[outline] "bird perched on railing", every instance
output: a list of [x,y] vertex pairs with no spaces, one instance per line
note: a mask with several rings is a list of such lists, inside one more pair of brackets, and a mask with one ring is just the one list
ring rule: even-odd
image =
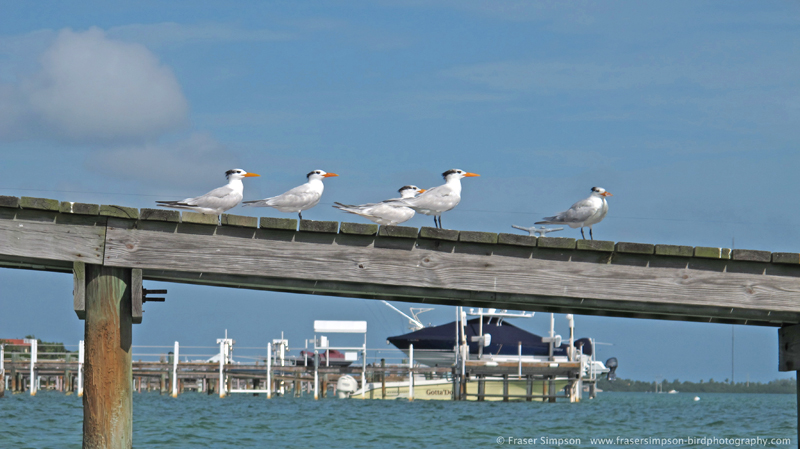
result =
[[415,197],[417,194],[425,192],[426,190],[413,185],[406,185],[397,190],[401,194],[400,198],[391,199],[376,203],[369,203],[361,205],[346,205],[341,203],[335,202],[333,207],[343,211],[361,216],[381,225],[396,225],[405,222],[414,216],[415,211],[403,203],[402,200]]
[[289,213],[296,212],[302,221],[302,211],[307,210],[318,204],[324,190],[324,185],[322,181],[325,178],[339,176],[334,173],[328,173],[322,170],[315,170],[307,174],[308,182],[292,189],[280,195],[256,201],[245,201],[242,206],[261,207],[272,207],[280,211]]
[[512,228],[523,230],[529,232],[529,236],[533,236],[542,237],[546,236],[547,233],[553,232],[560,231],[564,229],[563,227],[553,228],[548,228],[544,227],[538,228],[536,226],[530,227],[524,227],[511,224]]
[[243,198],[243,186],[242,179],[246,177],[257,177],[261,175],[253,173],[249,173],[241,169],[231,169],[225,173],[228,180],[228,184],[213,190],[204,195],[193,198],[188,198],[181,201],[156,201],[157,205],[162,207],[192,210],[204,214],[208,214],[219,215],[239,204]]
[[452,209],[459,204],[461,197],[461,179],[465,177],[476,177],[480,175],[463,171],[459,169],[451,169],[442,174],[446,184],[428,189],[420,195],[414,198],[403,200],[404,203],[417,212],[422,214],[434,216],[434,220],[436,228],[442,228],[441,221],[441,214]]
[[585,237],[583,227],[588,226],[590,229],[590,238],[593,239],[592,229],[592,225],[599,223],[606,215],[608,211],[608,204],[605,198],[613,195],[600,187],[592,187],[590,197],[573,204],[569,210],[562,212],[550,217],[545,217],[543,221],[535,222],[535,224],[563,224],[568,225],[572,228],[580,227],[583,240]]

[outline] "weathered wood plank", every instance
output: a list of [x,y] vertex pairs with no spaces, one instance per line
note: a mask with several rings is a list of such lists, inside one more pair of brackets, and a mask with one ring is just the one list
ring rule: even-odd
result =
[[83,448],[132,448],[132,361],[131,354],[132,334],[130,288],[131,269],[86,265],[85,375],[85,389],[83,397]]
[[[21,220],[12,220],[0,219],[0,255],[67,261],[81,261],[87,263],[101,264],[105,237],[105,227],[101,226],[58,224],[52,222]],[[75,216],[74,219],[85,219],[89,217]]]
[[497,293],[371,284],[279,278],[208,273],[195,273],[160,270],[143,270],[143,276],[146,280],[265,290],[271,291],[366,299],[379,299],[417,303],[472,307],[490,307],[506,309],[650,319],[673,320],[746,325],[779,326],[783,323],[800,323],[800,312],[775,312],[767,310],[740,309],[698,306],[689,308],[684,308],[669,304],[624,302],[608,300]]
[[74,283],[73,296],[74,310],[79,319],[84,320],[86,311],[85,302],[85,262],[73,262],[73,279]]
[[780,328],[778,333],[779,337],[779,371],[800,371],[800,325],[795,325],[785,326]]
[[143,286],[142,269],[131,269],[131,308],[132,324],[141,324],[143,316]]
[[[640,266],[633,262],[628,265],[569,261],[573,253],[558,254],[549,259],[514,257],[494,253],[490,255],[454,251],[454,242],[441,242],[439,246],[426,244],[424,239],[410,249],[399,249],[352,245],[346,247],[305,239],[285,240],[271,239],[268,231],[260,230],[253,239],[239,239],[234,237],[189,235],[117,229],[110,224],[106,263],[115,266],[135,266],[150,270],[166,270],[252,276],[262,276],[266,273],[275,278],[349,283],[423,289],[415,294],[425,297],[424,289],[467,292],[473,296],[511,294],[525,296],[602,300],[642,305],[653,304],[671,305],[673,313],[689,315],[692,307],[718,307],[718,316],[727,316],[730,309],[749,309],[770,312],[800,312],[800,278],[793,276],[777,276],[746,272],[719,270]],[[733,266],[734,260],[719,261]]]

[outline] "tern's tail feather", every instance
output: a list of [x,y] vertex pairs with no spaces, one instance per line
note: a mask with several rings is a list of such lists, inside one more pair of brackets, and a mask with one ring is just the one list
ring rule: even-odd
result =
[[192,206],[184,202],[180,201],[156,201],[157,205],[162,207],[179,208],[191,208]]
[[561,222],[558,216],[552,216],[550,217],[546,217],[541,221],[533,223],[535,224],[557,224],[561,223]]

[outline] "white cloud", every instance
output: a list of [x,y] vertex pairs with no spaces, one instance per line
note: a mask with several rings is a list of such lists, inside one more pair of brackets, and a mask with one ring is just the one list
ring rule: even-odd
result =
[[66,29],[58,33],[51,45],[40,57],[40,71],[14,84],[0,86],[0,103],[6,104],[0,111],[0,137],[13,138],[48,138],[70,142],[119,142],[151,139],[184,126],[187,120],[188,104],[172,71],[160,63],[157,57],[142,45],[122,42],[108,39],[103,31],[96,27],[84,32],[76,32]]

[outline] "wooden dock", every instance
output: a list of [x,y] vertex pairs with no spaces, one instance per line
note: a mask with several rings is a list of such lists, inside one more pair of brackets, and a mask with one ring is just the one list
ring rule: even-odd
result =
[[[74,307],[78,316],[86,319],[87,381],[87,385],[116,385],[116,391],[86,389],[84,429],[85,447],[97,447],[111,440],[92,439],[104,431],[127,448],[130,435],[130,365],[131,324],[141,320],[141,280],[152,280],[323,295],[492,308],[781,327],[779,346],[782,370],[800,370],[800,254],[751,250],[533,237],[513,234],[386,226],[367,224],[247,217],[224,214],[220,217],[159,209],[140,209],[111,205],[93,205],[38,198],[0,196],[0,267],[75,273]],[[120,421],[128,427],[109,429]]]

